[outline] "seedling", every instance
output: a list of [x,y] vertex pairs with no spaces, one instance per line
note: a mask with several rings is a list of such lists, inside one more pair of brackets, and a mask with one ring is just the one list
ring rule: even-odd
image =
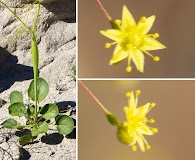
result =
[[10,105],[8,108],[10,116],[26,117],[26,124],[21,124],[14,119],[10,118],[4,121],[1,125],[6,128],[22,130],[27,129],[30,131],[19,138],[19,142],[22,146],[28,144],[33,141],[34,138],[40,134],[46,133],[51,125],[49,123],[51,119],[55,119],[55,126],[59,133],[63,135],[67,135],[73,131],[74,125],[72,118],[66,115],[59,115],[59,111],[57,105],[50,103],[40,107],[40,102],[45,99],[49,91],[49,86],[47,82],[43,78],[39,77],[38,69],[39,61],[39,53],[38,49],[37,40],[35,34],[37,23],[40,11],[40,0],[36,0],[31,4],[32,6],[36,5],[37,7],[36,14],[34,20],[33,26],[31,28],[27,26],[27,24],[18,17],[16,13],[3,2],[1,0],[0,3],[3,5],[19,20],[27,31],[31,36],[31,51],[33,68],[34,78],[31,82],[28,89],[28,97],[33,101],[32,105],[28,104],[24,104],[23,97],[22,93],[18,91],[12,91],[9,97],[10,101]]

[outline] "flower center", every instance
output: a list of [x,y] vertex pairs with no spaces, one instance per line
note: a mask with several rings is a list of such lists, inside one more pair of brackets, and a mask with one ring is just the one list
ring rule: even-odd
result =
[[121,44],[122,46],[123,47],[128,50],[129,49],[132,47],[135,48],[139,48],[143,45],[144,41],[143,36],[138,33],[137,33],[130,32],[124,36],[123,41]]

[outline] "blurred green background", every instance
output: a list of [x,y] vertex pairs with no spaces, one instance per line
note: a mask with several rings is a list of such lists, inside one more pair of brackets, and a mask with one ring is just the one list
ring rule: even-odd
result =
[[180,1],[176,0],[149,0],[145,1],[129,0],[112,1],[100,0],[112,18],[113,19],[121,19],[122,7],[125,3],[137,22],[142,16],[148,17],[152,15],[156,15],[156,19],[150,33],[154,33],[158,32],[160,35],[159,41],[167,47],[167,49],[154,51],[149,52],[154,55],[159,56],[161,60],[159,62],[155,62],[149,56],[145,55],[145,67],[144,74],[136,70],[135,66],[131,63],[133,68],[131,73],[126,73],[127,60],[116,66],[110,66],[108,65],[113,53],[114,47],[107,49],[103,48],[106,42],[112,42],[107,38],[103,36],[98,32],[101,30],[109,29],[110,25],[105,17],[98,7],[95,0],[80,0],[78,3],[78,77],[89,78],[123,77],[146,77],[154,78],[161,77],[184,78],[195,77],[195,65],[194,61],[195,57],[195,38],[194,40],[195,32],[195,1],[193,0]]
[[78,159],[81,160],[191,160],[195,159],[194,149],[195,147],[195,142],[194,138],[195,134],[195,100],[195,81],[174,81],[163,81],[159,80],[153,81],[149,80],[131,81],[97,81],[82,81],[96,96],[106,108],[119,117],[121,121],[125,121],[125,114],[123,111],[123,107],[127,105],[127,99],[125,95],[127,91],[139,89],[142,91],[138,101],[138,107],[149,102],[156,102],[157,106],[150,111],[147,117],[150,118],[154,118],[156,122],[150,125],[158,128],[159,132],[152,136],[145,136],[148,142],[151,146],[151,150],[147,151],[144,153],[139,150],[134,153],[129,146],[121,144],[116,138],[116,128],[108,123],[102,111],[97,104],[78,83],[78,123],[79,121],[78,130]]

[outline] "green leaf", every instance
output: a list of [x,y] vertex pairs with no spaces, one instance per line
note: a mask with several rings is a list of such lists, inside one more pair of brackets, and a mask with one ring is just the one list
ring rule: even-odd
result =
[[36,136],[42,133],[43,133],[47,132],[48,128],[48,123],[46,122],[39,122],[37,126],[33,127],[32,132],[32,136]]
[[[41,78],[37,78],[37,93],[38,97],[37,98],[39,102],[43,100],[47,95],[49,91],[49,86],[47,82],[43,79]],[[28,95],[30,99],[34,101],[35,99],[34,83],[34,80],[33,80],[30,85],[28,91]]]
[[11,104],[8,109],[9,110],[9,114],[13,116],[20,116],[18,117],[24,116],[24,115],[26,112],[26,108],[24,104],[19,102],[13,104]]
[[21,92],[17,91],[12,91],[14,92],[11,92],[10,96],[9,96],[11,104],[13,104],[18,102],[23,103],[23,96]]
[[27,113],[29,117],[34,117],[34,114],[35,110],[34,106],[29,106],[27,110]]
[[47,104],[42,108],[40,113],[42,114],[44,119],[49,120],[56,117],[59,113],[59,111],[57,105],[53,104]]
[[3,125],[3,127],[8,128],[16,128],[17,126],[17,121],[13,119],[11,119],[11,118],[6,120],[0,125]]
[[66,115],[62,115],[64,116],[60,116],[57,120],[56,122],[58,131],[60,134],[66,135],[72,132],[74,128],[74,124],[73,119]]
[[32,143],[32,138],[34,138],[30,135],[32,134],[26,134],[28,135],[21,136],[19,139],[20,146],[21,145],[25,145],[30,143],[31,141]]

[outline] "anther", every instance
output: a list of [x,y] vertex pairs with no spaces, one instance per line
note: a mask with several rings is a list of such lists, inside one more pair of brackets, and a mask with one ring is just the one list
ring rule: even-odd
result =
[[141,94],[141,90],[137,90],[135,91],[136,95],[140,95]]
[[140,22],[145,23],[146,21],[146,17],[141,17]]
[[152,37],[155,39],[159,38],[159,34],[157,33],[155,33],[155,35],[154,33]]
[[149,121],[150,123],[154,123],[156,121],[154,119],[150,119]]
[[156,56],[152,59],[157,62],[161,60],[160,59],[158,56]]
[[157,133],[158,131],[158,129],[156,128],[152,128],[153,133]]
[[105,46],[105,48],[110,48],[111,46],[111,44],[110,43],[106,43]]
[[131,95],[130,91],[129,93],[128,91],[126,94],[126,97],[130,97]]
[[126,70],[127,72],[131,72],[131,68],[132,69],[129,65],[127,68],[126,66]]
[[132,148],[133,151],[136,151],[137,150],[137,146],[133,145]]
[[153,107],[157,104],[155,103],[154,102],[149,105],[152,107]]
[[151,146],[147,144],[146,147],[147,150],[150,150]]

